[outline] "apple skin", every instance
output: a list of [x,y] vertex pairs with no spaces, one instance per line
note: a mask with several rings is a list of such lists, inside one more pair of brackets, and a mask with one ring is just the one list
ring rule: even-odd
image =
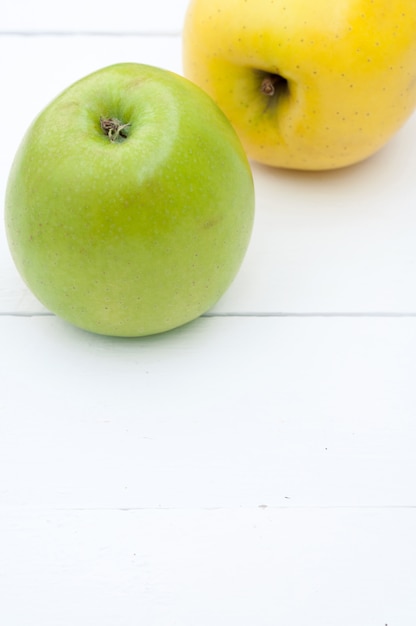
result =
[[[416,107],[416,1],[406,0],[264,0],[190,0],[183,30],[183,60],[184,74],[210,94],[223,110],[236,129],[250,158],[265,164],[277,167],[310,170],[334,169],[358,162],[378,151],[406,121]],[[272,97],[262,92],[262,83],[266,76],[283,76]]]
[[[251,169],[238,137],[229,122],[211,98],[185,78],[160,68],[134,63],[123,63],[101,69],[73,84],[44,109],[29,128],[16,154],[10,173],[6,192],[5,217],[6,232],[13,259],[26,284],[45,307],[76,326],[95,333],[117,336],[140,336],[163,332],[191,321],[206,311],[221,297],[236,275],[249,243],[254,218],[254,190]],[[125,131],[127,138],[112,142],[102,128],[100,118],[117,119],[130,125]]]

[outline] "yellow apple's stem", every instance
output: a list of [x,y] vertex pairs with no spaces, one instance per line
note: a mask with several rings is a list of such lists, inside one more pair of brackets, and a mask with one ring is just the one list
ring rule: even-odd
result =
[[127,138],[127,135],[125,131],[130,125],[130,123],[124,124],[119,120],[115,118],[108,118],[100,117],[100,126],[104,134],[108,136],[111,142],[116,142]]
[[261,92],[265,95],[272,98],[275,94],[277,85],[282,82],[287,82],[282,77],[276,74],[269,74],[264,77],[261,84]]

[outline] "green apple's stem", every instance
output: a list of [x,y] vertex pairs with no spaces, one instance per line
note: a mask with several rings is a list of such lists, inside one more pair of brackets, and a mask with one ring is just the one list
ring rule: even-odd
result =
[[116,118],[108,118],[100,117],[100,126],[104,134],[108,136],[111,142],[119,142],[127,138],[126,129],[131,126],[130,123],[124,124]]
[[263,77],[261,85],[261,92],[265,95],[272,98],[275,94],[279,84],[284,83],[286,84],[286,80],[281,76],[277,74],[269,74]]

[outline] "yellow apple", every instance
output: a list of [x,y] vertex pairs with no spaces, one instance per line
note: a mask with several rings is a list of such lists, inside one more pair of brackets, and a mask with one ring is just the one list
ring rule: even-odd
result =
[[353,164],[366,158],[382,147],[410,116],[416,107],[416,0],[191,0],[186,16],[183,31],[183,59],[185,75],[208,92],[223,110],[237,131],[250,158],[272,166],[313,170],[331,169]]

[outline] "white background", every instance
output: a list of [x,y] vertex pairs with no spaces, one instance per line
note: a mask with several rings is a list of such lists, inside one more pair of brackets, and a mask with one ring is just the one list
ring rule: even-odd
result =
[[[214,309],[194,323],[165,335],[131,341],[88,335],[51,316],[25,288],[10,258],[3,227],[0,233],[0,623],[6,626],[387,626],[413,626],[416,622],[416,188],[416,119],[414,115],[383,151],[360,165],[330,173],[283,172],[252,164],[257,196],[255,229],[247,256],[235,282]],[[30,120],[63,88],[94,69],[122,60],[150,63],[181,73],[181,33],[186,1],[126,2],[115,7],[96,2],[5,2],[2,6],[0,56],[2,60],[0,192],[3,197],[13,154]]]

